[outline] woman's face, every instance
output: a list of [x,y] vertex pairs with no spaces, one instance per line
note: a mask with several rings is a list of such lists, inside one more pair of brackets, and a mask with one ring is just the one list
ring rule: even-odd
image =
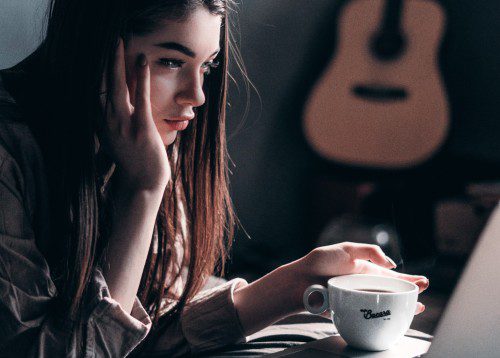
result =
[[134,96],[136,84],[136,71],[135,66],[138,55],[142,53],[147,57],[151,75],[151,104],[154,122],[165,145],[169,145],[173,143],[179,130],[183,129],[195,115],[194,109],[204,104],[205,100],[203,85],[204,78],[209,75],[210,69],[215,65],[214,60],[219,50],[221,20],[220,16],[210,14],[205,8],[200,7],[190,14],[188,18],[181,22],[166,19],[159,28],[154,32],[144,36],[134,36],[129,39],[125,48],[127,82],[130,90],[131,102],[135,102]]

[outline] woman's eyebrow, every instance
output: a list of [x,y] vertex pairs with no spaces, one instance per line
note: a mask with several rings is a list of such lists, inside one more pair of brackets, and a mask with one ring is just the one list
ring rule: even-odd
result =
[[[178,51],[192,58],[196,58],[196,54],[194,51],[187,47],[179,43],[175,42],[165,42],[156,44],[154,45],[165,49],[174,50]],[[218,49],[209,56],[213,56],[217,54],[220,50],[221,49]]]

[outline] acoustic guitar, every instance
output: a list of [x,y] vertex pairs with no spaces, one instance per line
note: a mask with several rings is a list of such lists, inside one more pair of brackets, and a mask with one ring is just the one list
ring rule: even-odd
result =
[[411,167],[423,162],[431,157],[445,141],[449,127],[449,106],[438,66],[438,54],[445,27],[445,13],[438,3],[428,0],[354,0],[348,2],[341,10],[338,20],[338,38],[336,54],[315,86],[305,107],[303,127],[307,141],[321,156],[339,163],[357,166],[393,169]]

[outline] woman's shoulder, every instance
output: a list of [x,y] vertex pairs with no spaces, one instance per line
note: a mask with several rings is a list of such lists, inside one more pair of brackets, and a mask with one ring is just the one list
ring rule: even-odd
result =
[[29,127],[24,121],[22,111],[14,99],[7,91],[3,85],[0,74],[0,180],[16,183],[17,190],[30,202],[44,177],[42,154]]

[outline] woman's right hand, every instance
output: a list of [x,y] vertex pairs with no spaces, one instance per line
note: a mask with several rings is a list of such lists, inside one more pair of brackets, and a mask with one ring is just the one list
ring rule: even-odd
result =
[[[416,284],[421,292],[427,289],[429,285],[429,280],[424,276],[406,274],[391,270],[397,266],[394,262],[386,256],[379,246],[369,244],[349,242],[344,242],[336,244],[320,247],[314,249],[310,253],[293,263],[295,275],[295,277],[302,277],[303,286],[300,290],[299,298],[307,286],[316,283],[323,283],[328,279],[335,276],[351,274],[367,274],[392,277],[408,281]],[[418,301],[417,306],[416,314],[422,313],[426,307]],[[299,299],[297,304],[302,305],[302,301]]]
[[126,79],[125,57],[123,40],[120,39],[115,55],[112,76],[109,82],[104,77],[103,84],[110,83],[111,87],[108,91],[108,100],[106,106],[106,120],[100,137],[101,144],[115,162],[120,186],[133,191],[141,190],[154,191],[159,190],[163,192],[171,176],[171,171],[165,146],[155,125],[152,114],[150,98],[150,71],[147,59],[144,54],[140,54],[135,65],[137,82],[135,86],[135,103],[131,104],[131,98]]

